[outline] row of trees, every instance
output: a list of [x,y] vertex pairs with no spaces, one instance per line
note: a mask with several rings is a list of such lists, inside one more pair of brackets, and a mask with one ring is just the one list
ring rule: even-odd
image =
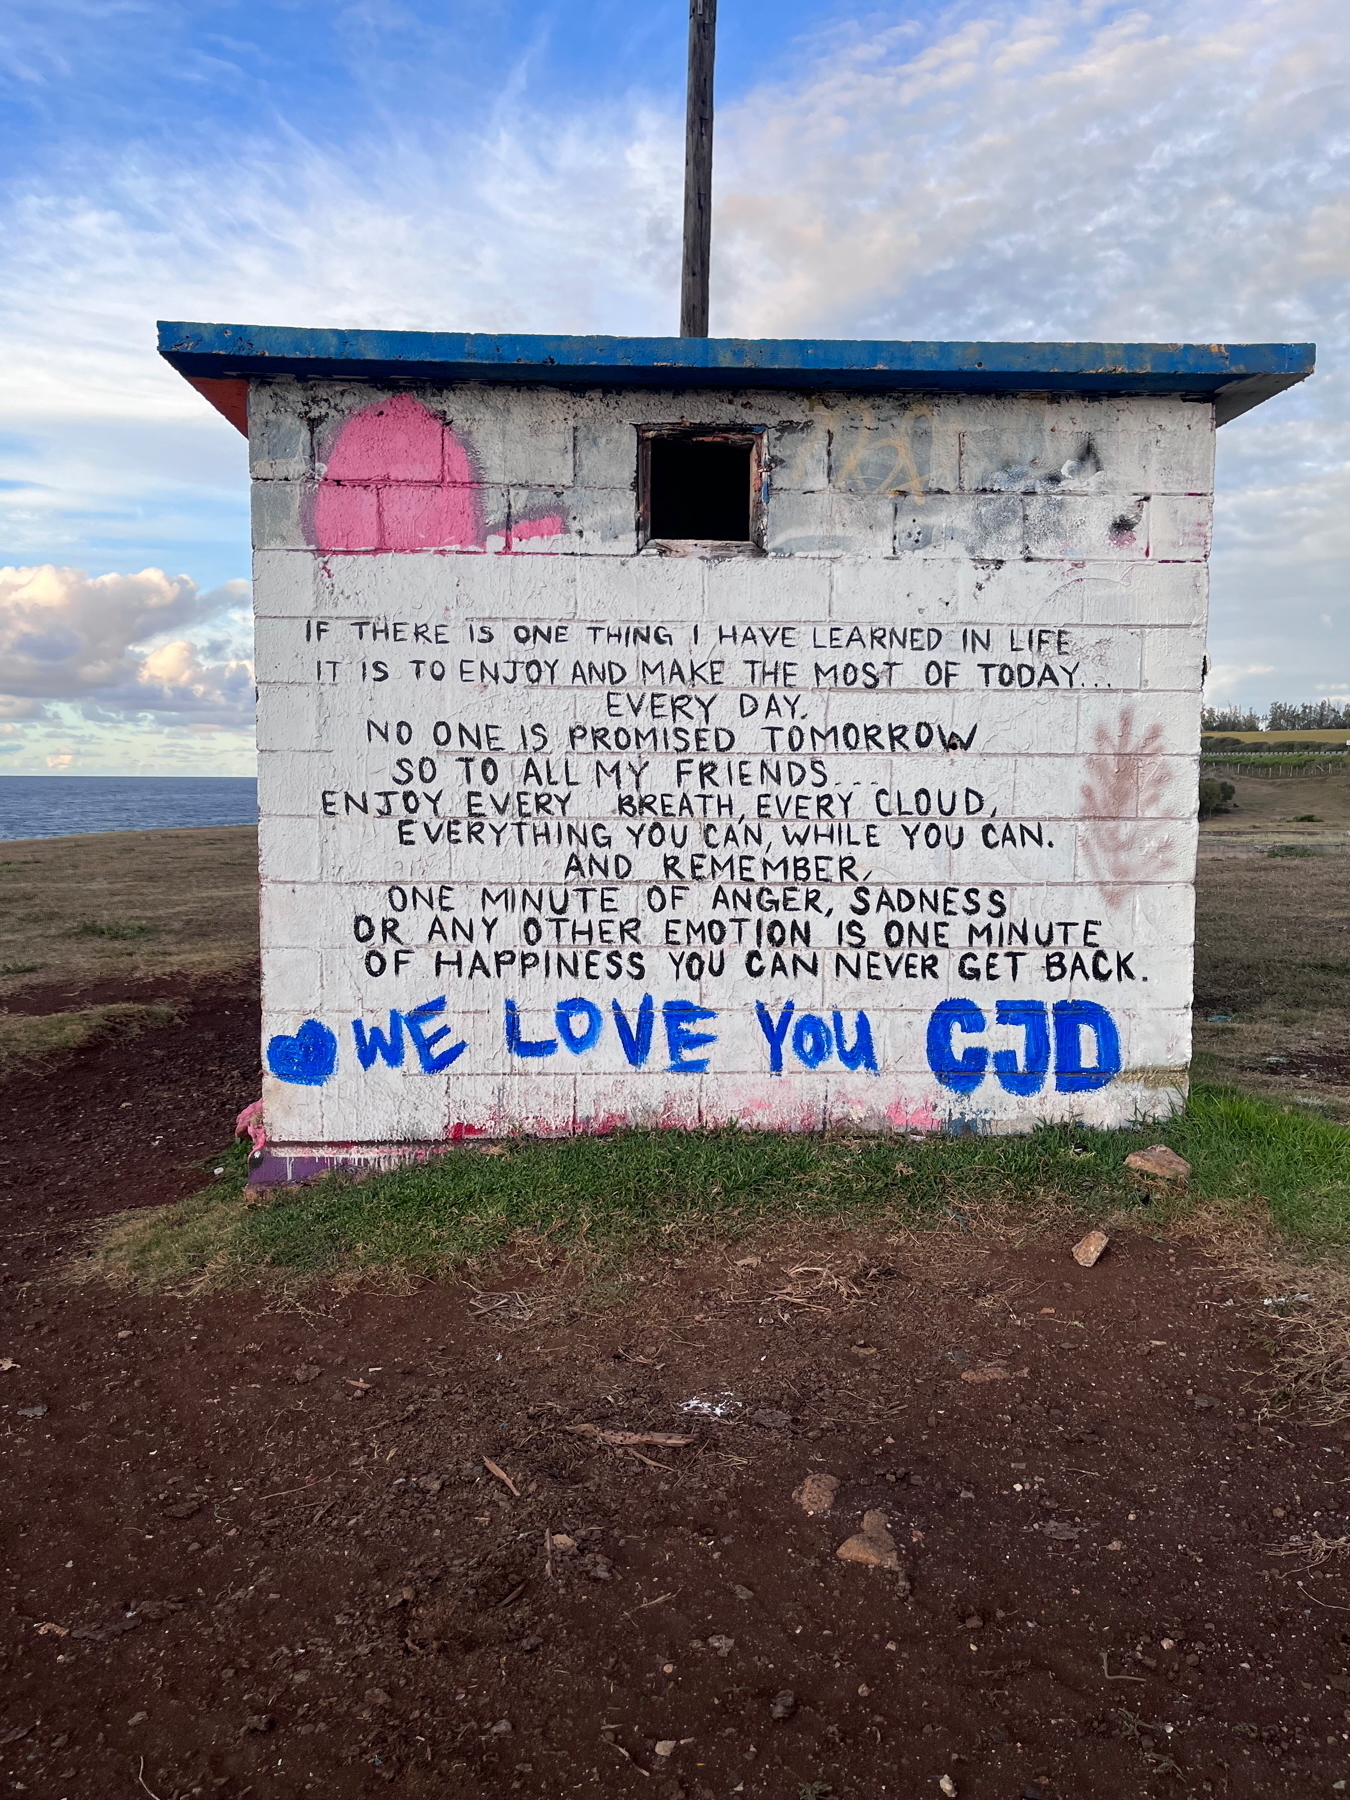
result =
[[1272,702],[1265,717],[1253,711],[1236,708],[1205,708],[1201,716],[1204,732],[1307,731],[1350,729],[1350,708],[1331,701],[1297,703]]

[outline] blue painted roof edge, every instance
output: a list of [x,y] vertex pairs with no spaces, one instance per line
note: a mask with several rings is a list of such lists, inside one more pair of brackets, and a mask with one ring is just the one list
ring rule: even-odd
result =
[[1009,343],[644,338],[338,330],[202,323],[160,322],[159,352],[185,376],[224,378],[289,374],[367,379],[499,380],[592,385],[900,388],[957,391],[1067,391],[1127,394],[1182,393],[1201,398],[1230,393],[1238,411],[1304,379],[1313,371],[1316,347],[1310,344],[1200,345],[1175,344]]

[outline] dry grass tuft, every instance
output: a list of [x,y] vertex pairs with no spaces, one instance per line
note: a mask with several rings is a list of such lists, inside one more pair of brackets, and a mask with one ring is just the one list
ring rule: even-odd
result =
[[1207,1207],[1177,1222],[1171,1235],[1198,1244],[1221,1269],[1251,1289],[1250,1316],[1271,1357],[1271,1378],[1263,1403],[1267,1413],[1294,1412],[1326,1426],[1350,1418],[1350,1268],[1341,1256],[1315,1260],[1301,1255],[1274,1231],[1268,1218],[1254,1206]]

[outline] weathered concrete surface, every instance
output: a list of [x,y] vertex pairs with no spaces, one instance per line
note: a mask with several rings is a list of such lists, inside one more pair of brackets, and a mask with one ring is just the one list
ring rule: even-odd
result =
[[[1183,1095],[1188,1061],[1195,781],[1213,459],[1212,407],[1187,400],[565,390],[468,384],[387,393],[368,384],[277,379],[252,385],[269,1137],[280,1158],[438,1141],[472,1132],[601,1130],[623,1122],[1021,1129],[1046,1116],[1108,1123],[1168,1113]],[[682,422],[758,431],[766,480],[762,553],[715,558],[638,548],[637,427]]]

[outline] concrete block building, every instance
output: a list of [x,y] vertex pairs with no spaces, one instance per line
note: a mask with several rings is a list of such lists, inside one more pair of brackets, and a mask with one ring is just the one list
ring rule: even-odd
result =
[[261,1181],[420,1153],[471,1134],[603,1132],[620,1126],[1021,1130],[1047,1118],[1110,1125],[1169,1114],[1184,1098],[1189,1063],[1196,780],[1216,426],[1310,373],[1310,346],[1013,345],[513,338],[169,324],[160,329],[163,355],[249,436],[254,504],[267,1135]]

